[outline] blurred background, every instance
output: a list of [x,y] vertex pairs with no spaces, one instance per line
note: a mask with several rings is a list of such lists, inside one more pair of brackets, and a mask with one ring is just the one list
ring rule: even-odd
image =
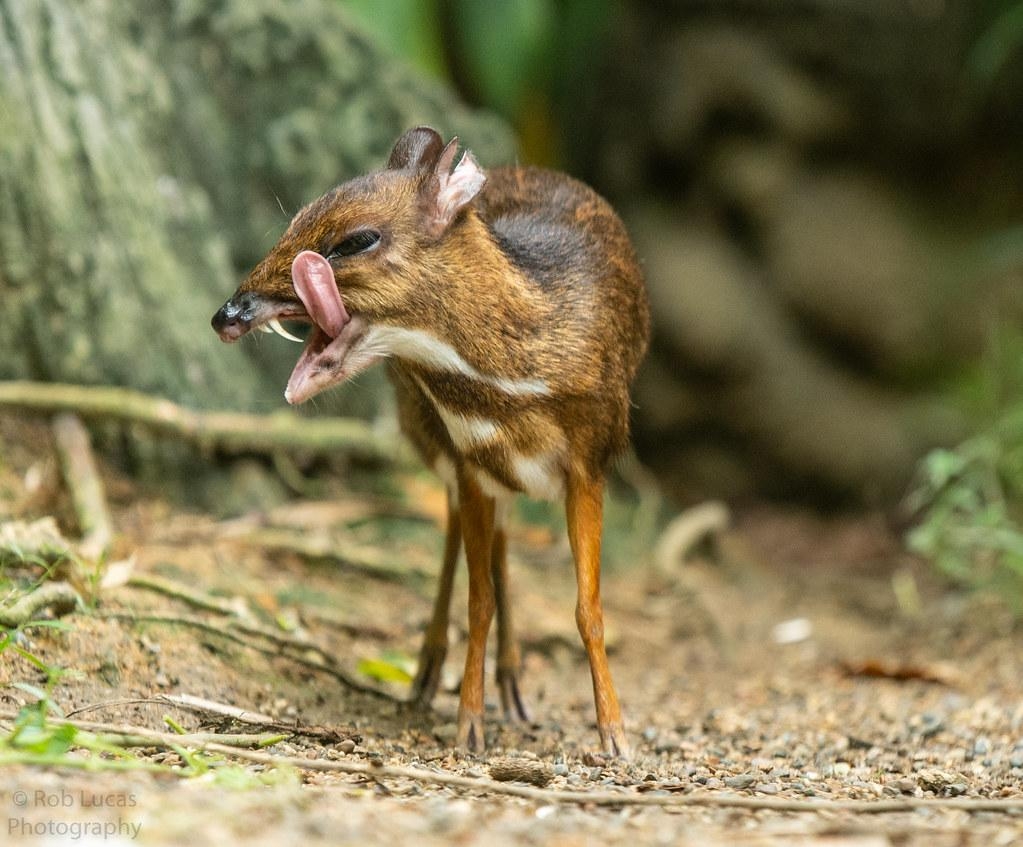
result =
[[[659,3],[600,0],[239,0],[118,3],[113,0],[0,0],[0,377],[130,386],[195,406],[263,411],[278,408],[294,352],[273,338],[224,348],[209,329],[209,317],[305,202],[342,180],[381,165],[399,132],[419,122],[461,137],[486,166],[515,160],[561,168],[591,183],[619,208],[644,258],[656,335],[635,393],[637,453],[672,500],[787,498],[825,508],[878,507],[918,518],[913,543],[958,568],[968,547],[1023,575],[1023,535],[1018,530],[1023,464],[1023,7],[1021,0],[675,0]],[[333,394],[308,413],[388,417],[391,400],[379,372]]]

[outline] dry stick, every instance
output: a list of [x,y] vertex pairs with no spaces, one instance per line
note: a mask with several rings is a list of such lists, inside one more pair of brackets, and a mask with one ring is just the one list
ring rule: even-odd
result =
[[[130,621],[136,623],[148,623],[187,626],[205,631],[266,655],[287,659],[315,671],[326,673],[353,690],[395,702],[403,702],[389,693],[362,683],[334,664],[315,661],[304,656],[261,646],[221,625],[198,618],[142,613],[110,611],[96,612],[98,618]],[[255,633],[282,647],[310,647],[304,643],[296,644],[295,640],[256,628]],[[322,655],[327,656],[320,648],[312,647]]]
[[126,584],[131,587],[145,589],[176,599],[180,600],[188,605],[207,611],[211,611],[230,616],[236,616],[238,612],[234,604],[230,601],[193,590],[189,587],[177,582],[154,575],[136,574],[128,579]]
[[[211,743],[233,748],[261,747],[278,742],[291,733],[280,732],[251,734],[227,734],[200,732],[179,734],[163,732],[141,727],[118,725],[102,722],[75,720],[64,718],[47,718],[50,723],[58,725],[70,725],[87,732],[102,733],[106,742],[122,747],[171,746],[204,747]],[[5,714],[0,716],[0,721],[14,721],[17,715]]]
[[306,559],[327,560],[382,581],[405,583],[409,587],[420,586],[435,579],[434,574],[415,566],[400,564],[371,548],[354,546],[323,533],[302,533],[276,529],[256,529],[243,534],[232,536],[231,540],[269,550],[293,553]]
[[265,730],[275,730],[286,733],[290,736],[316,739],[323,743],[334,743],[340,741],[345,737],[352,737],[354,733],[347,730],[343,732],[325,727],[300,724],[297,719],[282,721],[270,716],[246,710],[239,707],[186,694],[174,695],[162,694],[157,696],[156,701],[197,713],[208,719],[212,716],[227,718],[233,721],[261,727]]
[[132,421],[203,446],[214,446],[229,452],[257,452],[269,454],[282,449],[303,449],[321,453],[342,451],[380,461],[401,461],[407,453],[396,440],[377,434],[367,422],[342,418],[305,419],[286,411],[264,416],[219,412],[198,412],[169,401],[124,388],[24,381],[0,381],[0,405],[39,412],[73,412],[87,418],[96,417]]
[[[329,662],[333,662],[333,657],[322,647],[314,642],[284,633],[273,631],[248,622],[241,617],[238,610],[233,602],[198,592],[175,581],[152,575],[133,575],[127,582],[128,586],[151,590],[203,610],[216,612],[233,618],[226,624],[246,634],[257,635],[284,646],[316,652]],[[392,633],[372,628],[367,628],[335,621],[334,624],[357,634],[380,638],[388,638],[393,637]]]
[[53,419],[52,428],[64,478],[71,495],[82,539],[78,547],[83,557],[91,562],[101,558],[108,549],[113,537],[113,526],[101,481],[94,458],[89,434],[77,415],[70,413],[60,413]]
[[216,715],[229,718],[237,722],[263,726],[284,726],[277,718],[230,705],[187,694],[173,695],[162,694],[157,696],[157,701],[172,705],[205,715]]
[[83,714],[87,712],[101,710],[113,707],[131,705],[163,705],[165,702],[158,697],[128,698],[119,698],[96,702],[84,705],[65,713],[64,718],[69,719],[77,715]]
[[199,714],[208,719],[212,716],[226,718],[232,721],[262,728],[264,732],[275,731],[289,736],[316,739],[324,743],[334,743],[346,737],[352,737],[353,733],[316,726],[300,724],[297,720],[285,721],[234,706],[186,694],[175,695],[159,694],[153,697],[114,699],[92,703],[67,712],[64,716],[65,721],[85,713],[128,705],[147,705],[170,706]]
[[[628,794],[609,791],[571,791],[510,784],[487,778],[476,778],[418,768],[276,755],[230,746],[203,737],[217,738],[215,734],[202,733],[186,736],[117,725],[54,719],[54,723],[67,723],[94,731],[144,738],[149,745],[192,746],[189,737],[205,738],[195,747],[202,752],[217,753],[254,763],[271,766],[288,766],[300,770],[343,773],[376,779],[405,779],[420,783],[436,784],[476,792],[518,797],[546,804],[556,803],[601,806],[708,807],[807,813],[833,812],[837,811],[865,814],[897,813],[928,809],[1015,814],[1023,813],[1023,799],[957,798],[904,798],[878,801],[765,798],[714,793],[672,794]],[[0,714],[0,720],[14,720],[13,714]]]

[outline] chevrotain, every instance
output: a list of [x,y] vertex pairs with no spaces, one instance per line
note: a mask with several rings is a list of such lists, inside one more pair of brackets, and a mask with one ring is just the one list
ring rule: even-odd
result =
[[469,572],[469,639],[458,714],[458,744],[476,752],[483,749],[484,659],[489,629],[496,609],[498,638],[497,681],[506,717],[527,717],[518,686],[520,659],[509,610],[504,514],[513,494],[564,500],[578,589],[576,620],[590,663],[600,739],[606,752],[626,756],[628,747],[605,651],[599,584],[603,492],[608,463],[627,446],[631,383],[648,343],[649,315],[640,268],[624,226],[607,202],[585,185],[563,174],[530,167],[505,167],[483,171],[468,151],[456,163],[457,139],[445,145],[435,130],[418,126],[399,138],[384,169],[339,185],[298,212],[279,241],[212,319],[221,339],[232,342],[254,328],[282,332],[281,319],[305,321],[313,326],[284,393],[288,403],[299,403],[385,359],[396,390],[401,427],[427,465],[441,477],[448,489],[448,525],[439,589],[413,686],[413,700],[431,702],[447,647],[448,618],[455,565],[463,543]]

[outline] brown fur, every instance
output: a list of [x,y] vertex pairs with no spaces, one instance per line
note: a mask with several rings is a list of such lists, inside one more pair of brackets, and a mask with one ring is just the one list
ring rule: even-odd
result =
[[[451,345],[480,375],[517,380],[543,380],[547,393],[516,395],[470,376],[438,371],[414,361],[390,360],[402,428],[430,467],[444,454],[458,471],[462,532],[470,559],[471,669],[467,666],[462,705],[472,715],[460,719],[460,740],[481,746],[482,651],[494,601],[488,575],[494,536],[493,506],[471,475],[480,468],[509,490],[523,490],[510,461],[516,456],[558,455],[568,495],[569,521],[580,579],[580,627],[591,658],[601,734],[609,748],[624,751],[617,704],[604,656],[599,604],[600,494],[608,461],[628,445],[629,387],[647,345],[650,319],[640,269],[624,227],[610,206],[590,188],[562,174],[534,168],[512,167],[490,170],[483,190],[449,221],[439,214],[438,191],[455,148],[443,148],[435,132],[421,128],[408,132],[396,145],[387,169],[343,184],[301,210],[270,254],[253,270],[229,304],[244,304],[252,326],[269,317],[304,315],[290,278],[291,261],[303,249],[326,254],[347,234],[367,227],[382,234],[378,248],[334,262],[335,277],[348,311],[373,323],[424,330]],[[495,422],[498,434],[459,452],[422,384],[449,411]],[[506,664],[518,664],[508,625],[501,649]],[[501,536],[493,567],[504,567]],[[439,613],[435,613],[432,641],[438,643]]]

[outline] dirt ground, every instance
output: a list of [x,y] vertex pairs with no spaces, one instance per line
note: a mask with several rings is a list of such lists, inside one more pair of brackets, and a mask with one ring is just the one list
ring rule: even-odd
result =
[[[440,542],[441,493],[426,477],[408,477],[389,495],[355,494],[335,484],[324,497],[219,520],[172,505],[107,467],[104,474],[119,536],[112,558],[136,582],[103,588],[93,609],[66,617],[70,630],[32,629],[23,645],[50,664],[79,671],[58,683],[53,700],[80,719],[165,730],[165,714],[189,730],[216,727],[217,720],[154,699],[162,694],[197,696],[299,724],[337,730],[331,739],[295,735],[265,752],[308,758],[405,766],[487,780],[508,761],[544,773],[546,796],[512,797],[416,780],[246,765],[185,780],[135,771],[87,773],[57,768],[12,766],[0,769],[0,840],[6,843],[163,844],[241,842],[256,844],[543,844],[824,845],[858,847],[1023,844],[1023,814],[957,807],[963,799],[1023,800],[1023,634],[998,605],[952,591],[901,550],[898,539],[878,516],[821,516],[771,505],[740,508],[714,550],[666,568],[612,538],[603,589],[611,660],[634,752],[630,762],[610,761],[598,754],[586,660],[574,629],[572,568],[557,523],[523,510],[512,531],[512,586],[524,657],[523,689],[534,723],[504,724],[489,675],[486,756],[452,752],[459,666],[464,654],[464,578],[457,585],[452,647],[434,712],[413,712],[397,702],[408,690],[404,682],[373,682],[359,667],[368,660],[391,672],[413,661],[430,606]],[[0,520],[55,514],[74,532],[46,440],[37,426],[0,425]],[[350,675],[391,695],[362,694],[294,657],[316,658],[316,651],[258,650],[259,638],[230,638],[238,621],[317,645]],[[42,683],[38,670],[9,652],[0,657],[0,728],[31,697],[12,682]],[[664,798],[665,805],[597,805],[559,799],[563,790]],[[818,803],[801,811],[717,805],[714,797]],[[841,808],[848,799],[877,804],[913,797],[930,801],[920,807],[885,813]],[[153,575],[215,601],[206,608],[145,586]],[[139,755],[173,765],[176,754],[143,749]],[[334,543],[346,556],[316,555]],[[712,802],[670,805],[677,798],[702,798]],[[391,565],[412,571],[396,580]]]

